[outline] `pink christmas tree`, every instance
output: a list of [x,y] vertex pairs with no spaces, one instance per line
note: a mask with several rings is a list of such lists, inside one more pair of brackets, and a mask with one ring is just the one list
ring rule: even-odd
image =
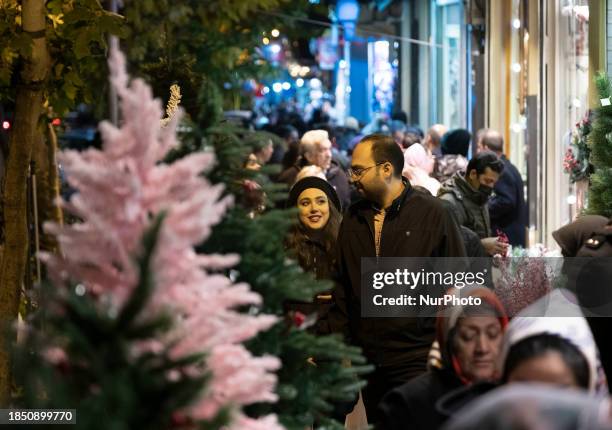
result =
[[[194,246],[206,240],[213,226],[221,220],[232,200],[231,196],[222,197],[223,187],[211,185],[201,174],[214,164],[213,153],[196,153],[170,164],[160,161],[177,144],[176,129],[180,113],[163,128],[160,122],[163,112],[161,102],[153,98],[151,90],[141,79],[128,80],[123,54],[114,50],[110,58],[111,81],[120,98],[123,122],[119,128],[106,121],[99,124],[104,143],[102,150],[90,149],[84,152],[66,151],[59,158],[69,182],[77,191],[68,202],[62,202],[63,207],[81,221],[70,226],[46,225],[47,230],[56,235],[63,254],[43,256],[55,285],[79,282],[94,297],[100,310],[112,315],[117,313],[130,297],[139,281],[139,270],[134,258],[140,254],[143,235],[160,215],[164,216],[153,260],[155,291],[147,306],[147,314],[169,313],[173,318],[173,328],[161,338],[135,345],[132,352],[135,357],[146,352],[155,352],[170,347],[173,359],[206,352],[205,366],[192,367],[188,371],[197,376],[209,371],[212,376],[200,397],[185,413],[194,420],[212,419],[220,410],[230,408],[232,421],[229,429],[262,429],[273,430],[282,428],[273,415],[254,420],[242,414],[241,407],[252,403],[276,401],[274,371],[280,367],[279,359],[271,356],[255,357],[241,344],[276,323],[276,317],[256,313],[262,298],[245,284],[236,284],[218,271],[231,267],[239,260],[237,255],[201,255],[194,252]],[[248,307],[253,312],[239,313],[237,307]]]

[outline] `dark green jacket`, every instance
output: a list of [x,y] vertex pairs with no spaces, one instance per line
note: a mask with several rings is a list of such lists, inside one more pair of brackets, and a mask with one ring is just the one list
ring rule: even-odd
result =
[[491,237],[491,224],[486,199],[466,181],[465,177],[460,173],[456,173],[452,178],[443,184],[438,193],[438,197],[449,202],[452,208],[458,224],[466,227],[475,232],[481,238]]

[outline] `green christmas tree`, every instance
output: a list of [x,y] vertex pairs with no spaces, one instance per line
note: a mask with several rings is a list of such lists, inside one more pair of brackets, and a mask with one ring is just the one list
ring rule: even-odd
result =
[[[303,272],[296,262],[288,259],[284,246],[286,234],[296,218],[294,210],[275,209],[276,203],[286,198],[286,186],[271,183],[267,176],[275,171],[265,167],[259,171],[244,169],[248,154],[261,145],[253,141],[271,139],[268,133],[254,132],[224,124],[210,124],[210,116],[203,116],[194,126],[191,134],[172,157],[180,157],[189,152],[213,150],[217,161],[216,167],[207,176],[212,183],[225,183],[226,190],[234,195],[237,204],[229,210],[223,221],[213,228],[213,233],[199,251],[240,254],[240,262],[232,269],[231,276],[234,281],[248,283],[252,289],[263,297],[262,312],[285,318],[269,330],[261,333],[246,345],[254,355],[271,354],[281,358],[282,365],[278,373],[277,393],[280,400],[274,404],[259,404],[248,408],[247,413],[254,417],[273,413],[277,415],[280,423],[289,430],[302,430],[309,426],[319,429],[343,429],[342,416],[333,413],[355,400],[360,389],[366,384],[359,377],[371,370],[358,348],[346,345],[338,335],[318,336],[307,330],[308,323],[287,320],[283,306],[287,300],[311,301],[316,293],[331,290],[331,282],[315,280],[311,274]],[[214,106],[207,106],[204,111],[215,111]],[[206,103],[206,97],[202,95],[201,102]],[[204,87],[203,95],[210,90]],[[267,207],[262,213],[260,206]]]
[[212,168],[212,154],[192,153],[172,163],[159,162],[176,142],[177,115],[165,127],[161,125],[162,112],[159,101],[152,98],[150,89],[141,79],[130,82],[121,53],[111,51],[111,79],[119,95],[124,120],[119,128],[107,122],[99,124],[104,143],[103,150],[67,151],[58,155],[70,185],[78,191],[63,206],[78,219],[74,224],[48,224],[45,230],[57,238],[62,253],[42,255],[53,286],[29,324],[24,348],[20,350],[21,378],[24,389],[22,401],[24,407],[77,408],[77,428],[122,430],[133,429],[201,428],[239,430],[257,429],[282,430],[274,414],[252,418],[244,414],[244,406],[275,401],[276,372],[281,362],[271,355],[255,356],[245,348],[244,342],[277,324],[277,317],[261,312],[261,297],[244,284],[235,284],[224,273],[236,263],[236,256],[195,254],[194,247],[209,238],[212,227],[222,219],[233,198],[223,195],[223,186],[213,185],[200,174]]
[[[16,405],[29,408],[75,409],[77,429],[106,430],[189,428],[192,423],[187,417],[177,412],[194,402],[210,380],[209,375],[189,376],[183,369],[204,363],[204,354],[195,354],[178,359],[172,358],[169,350],[146,353],[134,359],[131,352],[135,344],[145,344],[162,336],[170,330],[173,321],[170,315],[161,314],[153,318],[144,318],[155,287],[151,266],[163,217],[159,217],[142,241],[143,252],[138,259],[139,281],[130,297],[117,315],[102,313],[93,295],[86,294],[81,284],[65,290],[46,284],[41,292],[40,311],[34,314],[29,323],[32,328],[25,344],[17,349],[17,379],[23,387],[21,397],[16,400]],[[219,428],[229,421],[228,410],[223,410],[206,423],[201,423],[202,428]],[[172,371],[181,376],[173,380],[167,377]]]
[[595,82],[601,104],[594,112],[593,128],[588,138],[591,151],[590,159],[595,171],[590,178],[591,182],[589,192],[588,213],[597,214],[608,217],[612,217],[612,106],[610,102],[612,91],[610,79],[605,72],[601,72],[596,75]]

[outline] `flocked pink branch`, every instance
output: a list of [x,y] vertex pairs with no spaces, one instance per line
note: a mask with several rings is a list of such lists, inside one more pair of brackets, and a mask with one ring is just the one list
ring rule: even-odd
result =
[[153,266],[156,288],[149,307],[150,312],[169,312],[176,317],[174,329],[163,339],[153,339],[132,352],[159,351],[163,346],[172,344],[171,354],[176,357],[207,351],[207,369],[213,375],[210,384],[190,411],[195,418],[210,418],[222,407],[233,407],[235,420],[230,429],[282,429],[273,415],[254,420],[240,413],[241,406],[256,402],[275,402],[276,371],[281,364],[276,357],[253,357],[241,344],[277,322],[274,316],[241,314],[235,310],[238,306],[259,306],[261,297],[244,284],[234,284],[224,275],[207,273],[230,267],[238,261],[237,255],[197,255],[193,246],[204,241],[232,203],[231,196],[222,197],[223,186],[210,184],[201,174],[213,166],[214,156],[208,153],[191,154],[171,164],[161,163],[162,158],[177,144],[176,129],[180,114],[175,115],[166,128],[159,125],[163,114],[161,102],[153,98],[151,90],[141,79],[128,80],[123,54],[113,50],[110,60],[111,80],[119,95],[123,122],[119,128],[105,121],[100,124],[103,150],[90,149],[84,152],[66,151],[59,156],[69,183],[77,191],[68,202],[61,202],[65,209],[80,218],[82,222],[65,226],[47,225],[45,229],[56,236],[63,252],[62,256],[42,255],[55,282],[76,281],[101,297],[100,303],[108,303],[116,309],[126,301],[138,283],[138,272],[132,258],[140,252],[142,236],[157,215],[166,214],[159,237]]

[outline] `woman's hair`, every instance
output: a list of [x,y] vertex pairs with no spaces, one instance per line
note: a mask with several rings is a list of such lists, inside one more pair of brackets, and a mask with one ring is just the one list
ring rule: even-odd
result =
[[[296,259],[302,268],[309,269],[313,262],[314,256],[310,254],[312,247],[302,245],[311,239],[311,235],[308,229],[297,219],[295,223],[289,230],[286,242],[286,248],[288,249],[290,256]],[[341,215],[332,202],[328,200],[330,213],[328,221],[317,236],[326,253],[330,258],[329,262],[330,268],[335,258],[335,245],[338,235],[341,219]]]
[[541,334],[528,337],[511,346],[504,364],[504,371],[503,380],[507,381],[509,374],[523,362],[530,359],[540,357],[550,352],[557,352],[562,358],[567,367],[571,370],[578,385],[586,389],[589,387],[589,367],[586,358],[578,348],[570,341],[556,334]]

